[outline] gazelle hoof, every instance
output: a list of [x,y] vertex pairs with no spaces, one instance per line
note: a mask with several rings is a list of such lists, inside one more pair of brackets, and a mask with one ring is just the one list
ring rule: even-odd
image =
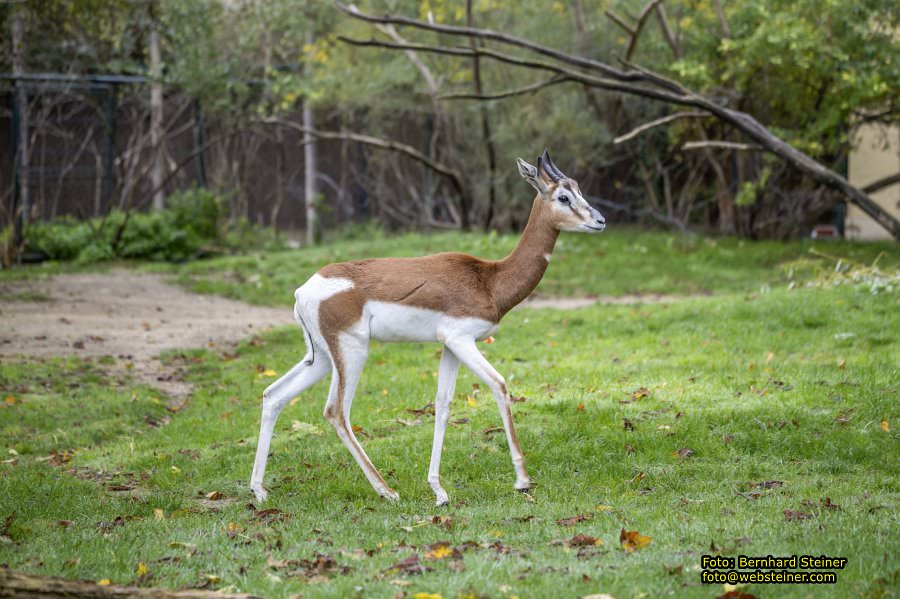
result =
[[447,493],[442,489],[440,491],[436,491],[436,506],[440,507],[441,506],[450,505],[450,499]]
[[530,479],[525,479],[523,480],[517,480],[513,487],[520,492],[525,492],[532,488],[533,484]]
[[392,502],[396,502],[399,501],[400,497],[398,493],[391,489],[387,488],[382,491],[378,492],[382,497]]
[[251,488],[258,502],[265,502],[268,496],[268,492],[261,486],[256,487],[251,487]]

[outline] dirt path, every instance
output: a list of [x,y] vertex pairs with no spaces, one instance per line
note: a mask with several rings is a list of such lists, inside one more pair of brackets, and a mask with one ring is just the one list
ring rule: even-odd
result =
[[[157,357],[165,350],[227,346],[272,327],[293,324],[290,309],[253,306],[237,301],[209,295],[193,294],[169,282],[161,275],[116,270],[103,273],[63,275],[36,281],[0,283],[0,355],[49,356],[72,355],[84,357],[113,356],[120,367],[128,367],[133,375],[176,398],[188,395],[190,387],[162,365]],[[522,304],[522,308],[576,309],[600,303],[623,304],[672,302],[682,298],[671,296],[639,296],[572,298],[532,297]]]
[[293,324],[290,309],[253,306],[237,301],[214,296],[194,294],[167,282],[164,276],[117,270],[105,273],[63,275],[37,281],[0,283],[0,296],[7,298],[0,305],[0,356],[22,355],[35,356],[75,355],[83,357],[113,356],[121,367],[129,364],[134,376],[159,388],[169,395],[184,396],[191,388],[167,371],[156,357],[165,350],[229,345],[268,328]]

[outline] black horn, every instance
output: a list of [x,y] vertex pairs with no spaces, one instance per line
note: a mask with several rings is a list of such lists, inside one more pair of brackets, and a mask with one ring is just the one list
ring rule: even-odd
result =
[[545,149],[540,158],[544,165],[545,170],[554,182],[557,182],[561,179],[567,178],[565,174],[553,163],[546,148]]

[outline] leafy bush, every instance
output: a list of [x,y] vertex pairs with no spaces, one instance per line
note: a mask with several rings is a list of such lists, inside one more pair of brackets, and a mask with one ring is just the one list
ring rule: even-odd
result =
[[255,226],[244,220],[228,221],[225,214],[225,203],[220,195],[208,189],[192,189],[169,197],[167,208],[161,212],[141,213],[127,213],[115,210],[103,218],[80,221],[68,217],[50,222],[35,223],[28,228],[26,249],[56,260],[76,260],[83,264],[116,258],[145,259],[157,261],[181,262],[209,255],[252,248],[266,248],[277,246],[279,241],[274,231]]

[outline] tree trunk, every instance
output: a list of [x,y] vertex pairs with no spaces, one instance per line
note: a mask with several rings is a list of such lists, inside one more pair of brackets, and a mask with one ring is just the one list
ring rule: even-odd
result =
[[[29,115],[28,96],[25,82],[17,79],[15,85],[19,120],[16,180],[18,184],[18,205],[13,215],[14,223],[13,245],[11,249],[13,257],[19,255],[18,247],[22,246],[24,229],[29,219],[30,213],[29,158]],[[20,76],[25,74],[25,37],[24,12],[27,6],[13,7],[12,32],[13,54],[13,69],[14,75]]]
[[153,209],[160,212],[164,207],[163,176],[164,167],[162,146],[163,112],[163,93],[161,81],[162,72],[161,67],[160,36],[154,13],[150,15],[153,20],[150,36],[150,69],[152,79],[150,105],[150,137],[152,157],[151,184],[153,191]]

